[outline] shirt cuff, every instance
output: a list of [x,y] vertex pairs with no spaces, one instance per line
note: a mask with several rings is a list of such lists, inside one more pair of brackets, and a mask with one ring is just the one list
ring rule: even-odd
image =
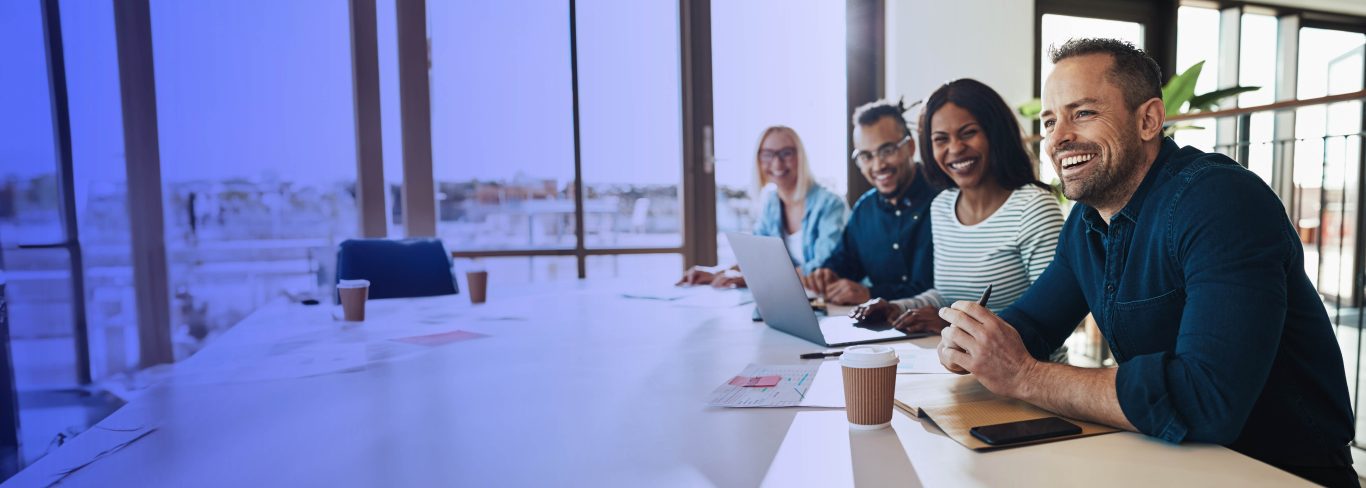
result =
[[1167,387],[1166,374],[1170,353],[1163,352],[1134,357],[1119,366],[1116,377],[1116,393],[1122,411],[1128,420],[1139,432],[1174,443],[1180,443],[1187,436],[1188,428],[1174,407]]

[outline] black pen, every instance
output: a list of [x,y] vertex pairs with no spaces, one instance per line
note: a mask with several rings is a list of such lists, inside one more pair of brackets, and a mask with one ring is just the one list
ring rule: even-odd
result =
[[981,297],[977,303],[981,306],[986,307],[992,291],[993,284],[989,284],[984,291]]
[[829,357],[839,357],[843,351],[836,351],[832,352],[821,352],[800,354],[800,359],[821,359]]

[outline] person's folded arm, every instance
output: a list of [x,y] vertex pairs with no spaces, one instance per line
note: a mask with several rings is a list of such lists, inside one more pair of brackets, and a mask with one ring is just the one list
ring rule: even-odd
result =
[[1239,435],[1269,375],[1277,352],[1287,311],[1286,264],[1293,243],[1282,205],[1252,173],[1241,172],[1234,178],[1222,178],[1216,187],[1210,177],[1228,170],[1214,169],[1201,173],[1170,209],[1173,218],[1167,235],[1171,264],[1179,267],[1185,279],[1185,298],[1175,350],[1132,357],[1119,367],[1115,382],[1117,397],[1125,416],[1139,431],[1171,442],[1194,441],[1229,444]]

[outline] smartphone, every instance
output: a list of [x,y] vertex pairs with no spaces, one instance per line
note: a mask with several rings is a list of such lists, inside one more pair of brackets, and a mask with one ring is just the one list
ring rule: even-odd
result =
[[1044,418],[975,427],[970,429],[970,433],[975,437],[990,445],[997,446],[1027,442],[1051,438],[1080,434],[1082,430],[1079,426],[1057,417]]

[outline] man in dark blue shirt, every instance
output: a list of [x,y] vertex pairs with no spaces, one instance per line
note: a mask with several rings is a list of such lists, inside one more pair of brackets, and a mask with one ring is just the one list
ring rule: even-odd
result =
[[[833,253],[822,266],[803,278],[804,285],[835,304],[860,304],[872,298],[893,299],[914,296],[933,286],[933,256],[929,204],[938,192],[927,183],[918,165],[913,164],[914,143],[904,118],[905,106],[883,100],[861,106],[853,115],[855,147],[853,161],[873,187],[856,202],[842,236]],[[866,287],[859,282],[868,278],[871,287]]]
[[[939,350],[941,361],[955,372],[971,372],[988,389],[1059,413],[1169,440],[1217,443],[1324,485],[1358,486],[1348,447],[1354,428],[1343,362],[1323,304],[1304,271],[1302,248],[1277,196],[1254,174],[1224,156],[1178,146],[1162,134],[1165,116],[1158,65],[1130,44],[1106,39],[1073,40],[1050,53],[1056,65],[1045,86],[1042,118],[1047,138],[1044,146],[1060,173],[1066,196],[1076,201],[1062,232],[1054,261],[1021,299],[997,317],[978,305],[961,301],[939,312],[952,325],[944,330]],[[1061,344],[1088,311],[1093,314],[1119,364],[1117,368],[1085,369],[1041,361]]]

